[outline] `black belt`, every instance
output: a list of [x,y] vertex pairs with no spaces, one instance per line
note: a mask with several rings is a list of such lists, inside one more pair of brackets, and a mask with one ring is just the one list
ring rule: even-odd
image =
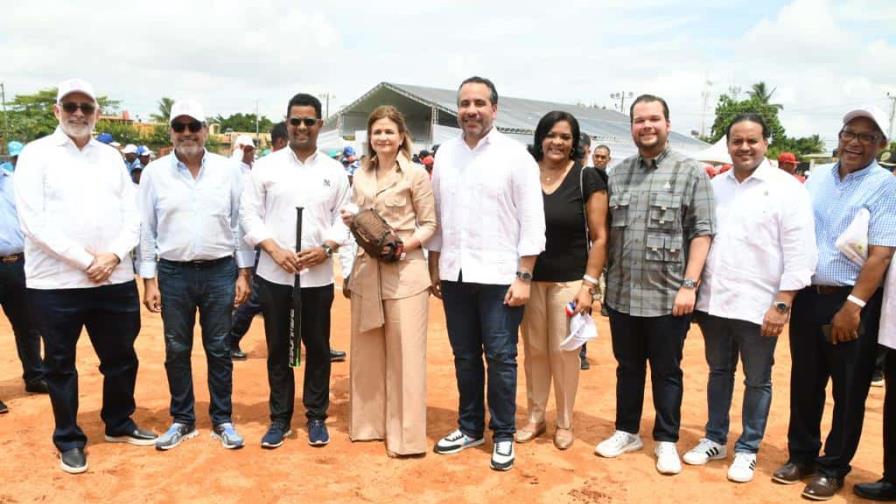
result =
[[0,263],[8,264],[17,262],[25,257],[23,253],[16,253],[18,254],[13,254],[5,256],[0,256]]
[[226,256],[218,259],[185,261],[173,261],[164,259],[160,259],[160,263],[166,263],[175,266],[199,268],[207,268],[219,265],[233,260],[233,256]]
[[823,295],[838,295],[847,294],[853,290],[853,286],[838,286],[816,285],[811,285],[809,288],[818,294]]

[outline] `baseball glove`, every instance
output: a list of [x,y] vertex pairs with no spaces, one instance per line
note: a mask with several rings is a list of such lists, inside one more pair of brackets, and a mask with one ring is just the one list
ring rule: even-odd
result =
[[400,260],[404,250],[404,244],[391,227],[373,208],[360,210],[353,218],[350,229],[360,247],[370,256],[384,262],[394,262]]

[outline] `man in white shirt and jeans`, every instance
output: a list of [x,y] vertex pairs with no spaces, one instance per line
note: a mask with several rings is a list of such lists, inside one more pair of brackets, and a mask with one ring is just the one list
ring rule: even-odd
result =
[[[325,420],[327,416],[330,372],[330,311],[334,296],[332,255],[350,236],[340,217],[339,209],[350,203],[350,188],[348,178],[342,165],[317,149],[317,137],[323,125],[320,100],[311,95],[299,93],[290,100],[287,110],[288,147],[257,160],[250,175],[241,202],[241,220],[248,244],[262,248],[256,272],[267,342],[271,424],[261,443],[264,448],[279,448],[290,431],[295,392],[294,374],[289,364],[290,312],[295,275],[301,273],[301,335],[306,351],[303,398],[306,413],[309,445],[322,446],[330,442]],[[295,252],[297,207],[303,207],[301,251]]]
[[735,117],[727,128],[727,145],[734,169],[711,180],[715,197],[718,227],[704,270],[696,306],[696,319],[704,335],[706,359],[710,370],[707,388],[708,416],[704,438],[682,458],[687,464],[704,465],[710,460],[725,459],[735,372],[739,355],[746,379],[742,412],[743,432],[736,443],[734,460],[728,471],[728,480],[747,483],[753,478],[758,450],[764,434],[772,397],[771,373],[777,339],[789,319],[790,308],[797,291],[810,284],[817,260],[813,215],[808,193],[799,182],[788,174],[771,166],[765,157],[768,146],[769,128],[760,114],[746,113]]
[[157,437],[154,433],[140,429],[131,417],[135,410],[134,391],[138,365],[134,342],[140,329],[139,299],[130,260],[122,262],[137,244],[140,224],[132,183],[116,150],[93,139],[90,134],[100,113],[92,86],[81,79],[60,82],[54,112],[60,124],[54,133],[28,144],[21,153],[16,172],[16,203],[25,240],[27,295],[37,329],[44,337],[46,377],[55,419],[53,441],[60,454],[62,470],[69,473],[80,473],[88,470],[84,447],[88,439],[77,423],[78,399],[78,377],[75,365],[76,347],[82,328],[86,329],[100,362],[99,368],[104,378],[101,416],[105,424],[105,439],[110,442],[124,442],[137,445],[152,445]]
[[486,374],[482,358],[484,351],[487,362],[487,396],[494,446],[490,466],[496,470],[510,470],[514,461],[518,329],[529,293],[535,258],[545,247],[545,223],[538,167],[523,145],[505,136],[494,127],[498,98],[494,83],[481,77],[471,77],[462,83],[458,92],[458,121],[464,135],[441,145],[436,157],[432,180],[438,218],[438,229],[428,243],[430,272],[435,296],[443,298],[448,334],[454,355],[459,395],[459,428],[437,442],[434,452],[447,455],[484,443],[484,393]]
[[239,160],[233,160],[205,151],[208,130],[201,105],[193,100],[179,100],[172,105],[169,135],[175,151],[145,166],[141,181],[139,202],[142,218],[139,272],[144,281],[144,305],[152,312],[161,312],[164,330],[166,358],[165,363],[171,397],[170,408],[173,424],[156,442],[156,449],[169,450],[197,434],[191,362],[196,314],[198,309],[204,349],[208,366],[209,410],[215,437],[228,449],[243,447],[243,439],[234,428],[232,421],[232,362],[228,342],[231,326],[231,309],[247,300],[250,288],[250,274],[255,252],[243,241],[239,220],[240,201],[243,185]]

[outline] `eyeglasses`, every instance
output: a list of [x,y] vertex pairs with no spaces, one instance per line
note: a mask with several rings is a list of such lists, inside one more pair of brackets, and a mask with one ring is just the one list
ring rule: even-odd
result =
[[841,141],[848,143],[857,138],[861,144],[870,145],[876,142],[879,134],[873,133],[857,133],[844,129],[839,132],[838,136]]
[[68,114],[73,114],[79,109],[86,115],[90,115],[94,113],[96,109],[95,104],[88,102],[77,103],[73,102],[65,102],[61,104],[61,108]]
[[173,122],[171,125],[172,130],[177,133],[183,133],[187,128],[192,133],[198,133],[202,128],[202,123],[198,121],[193,121],[188,123],[178,122]]
[[302,124],[309,128],[317,124],[319,120],[317,118],[309,117],[293,117],[289,119],[289,123],[293,126],[297,127]]

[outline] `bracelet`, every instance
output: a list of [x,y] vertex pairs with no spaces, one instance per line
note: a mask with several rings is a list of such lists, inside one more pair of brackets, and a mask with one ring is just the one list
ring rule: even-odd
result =
[[858,306],[861,308],[865,308],[866,304],[866,302],[855,296],[851,294],[847,297],[847,301],[849,301]]
[[596,286],[597,286],[599,282],[598,279],[590,275],[586,274],[582,277],[582,281],[588,282]]

